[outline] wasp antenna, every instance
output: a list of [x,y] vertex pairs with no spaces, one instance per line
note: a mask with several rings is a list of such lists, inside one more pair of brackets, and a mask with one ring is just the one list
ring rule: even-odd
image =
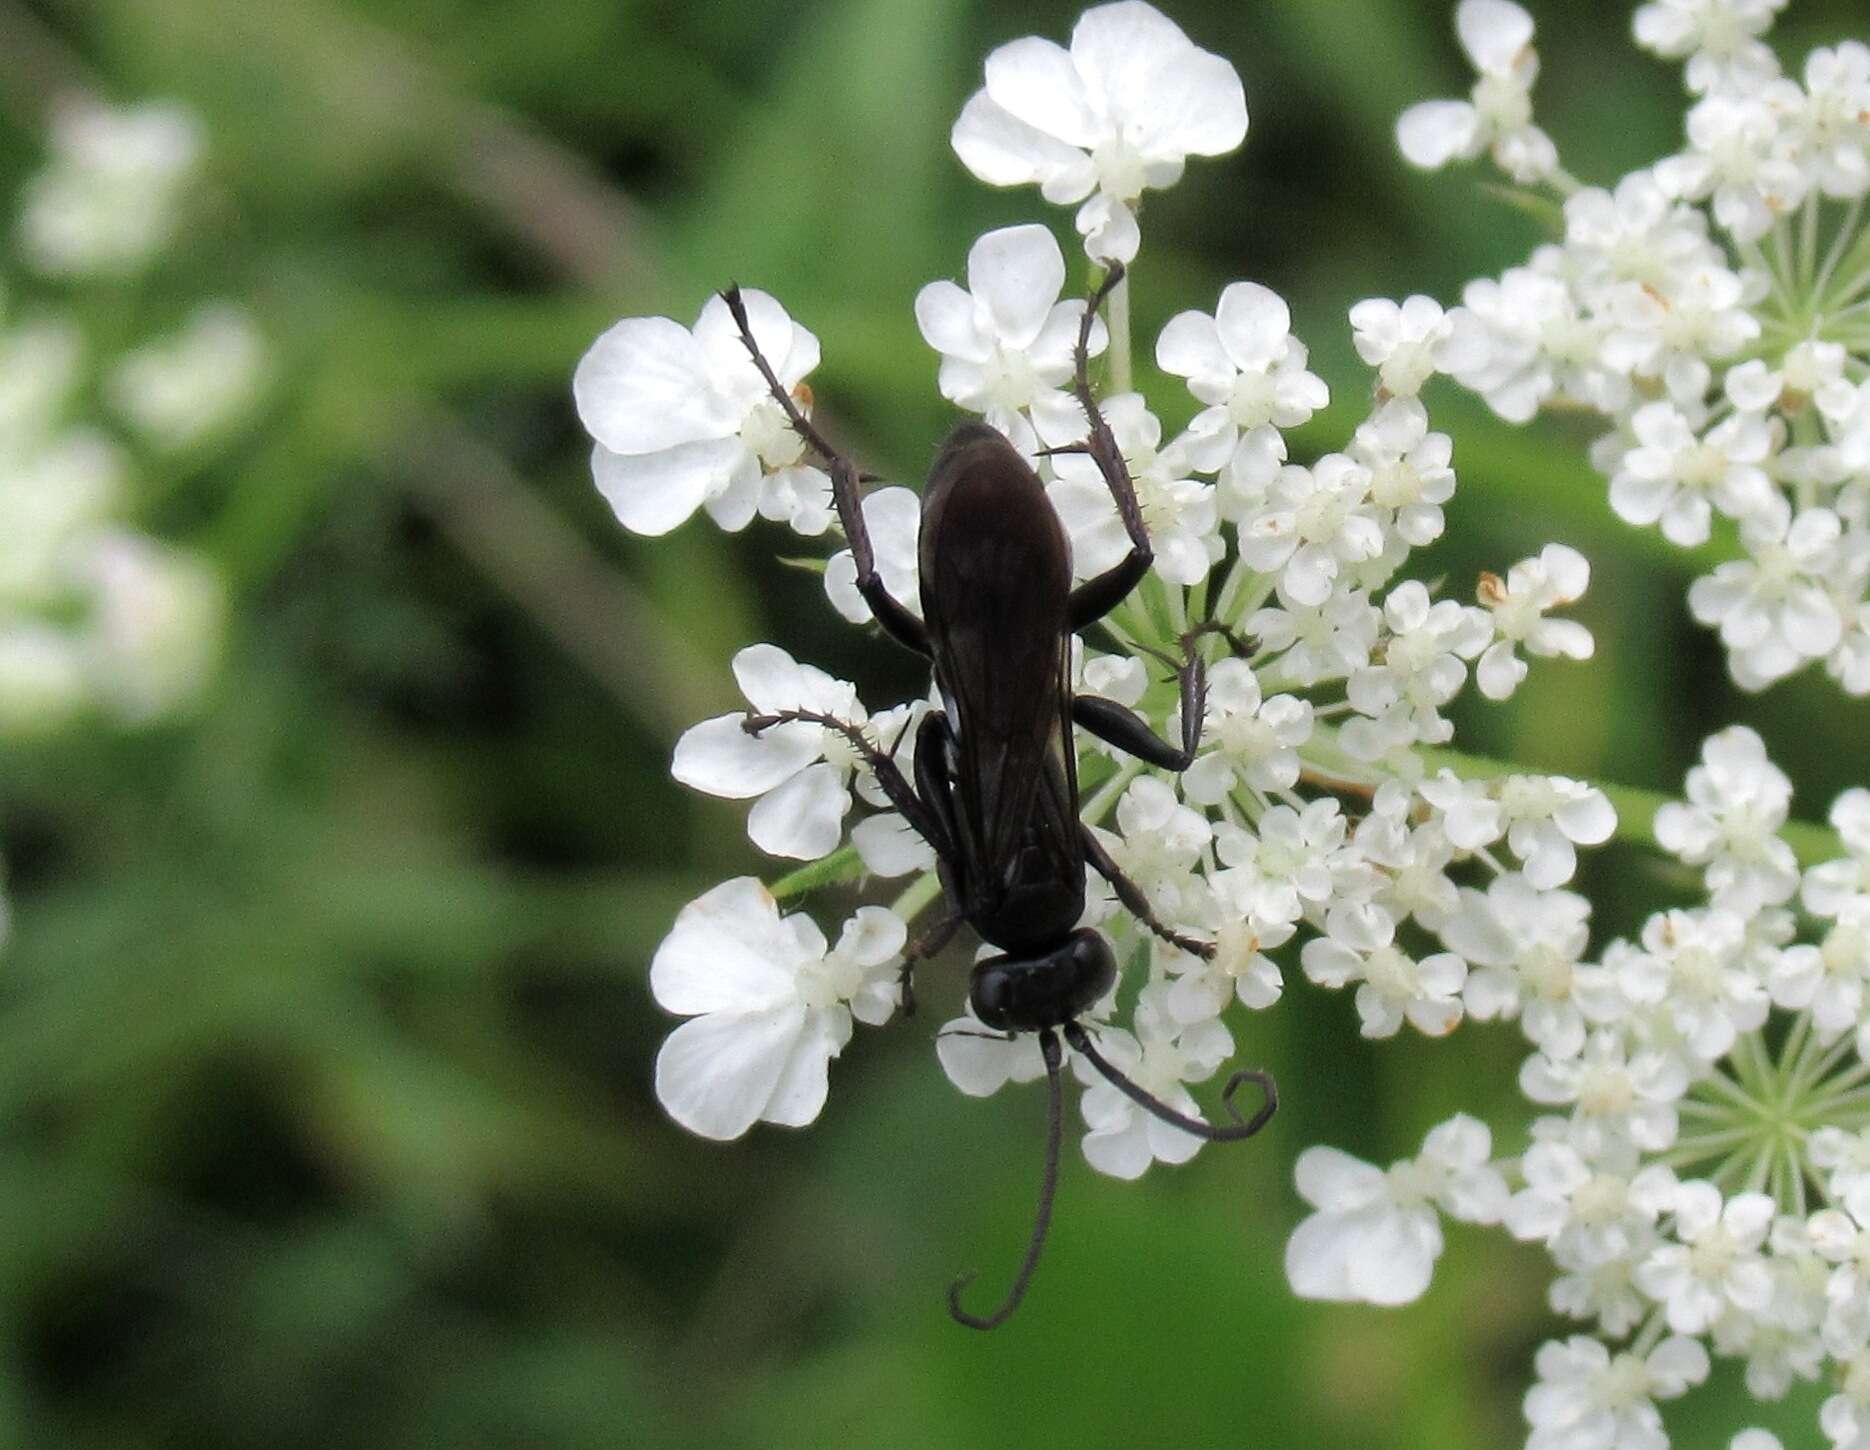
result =
[[952,1318],[958,1323],[977,1330],[993,1330],[1010,1318],[1021,1303],[1041,1257],[1050,1224],[1059,1172],[1062,1129],[1061,1052],[1056,1035],[1049,1027],[1040,1033],[1040,1045],[1046,1068],[1048,1085],[1048,1127],[1044,1174],[1030,1241],[1023,1261],[1003,1301],[990,1315],[976,1316],[961,1307],[960,1296],[977,1275],[971,1272],[954,1281],[948,1292],[948,1307]]
[[[1257,1134],[1277,1111],[1277,1090],[1272,1076],[1263,1070],[1245,1069],[1234,1072],[1223,1089],[1222,1102],[1235,1121],[1232,1126],[1217,1127],[1172,1108],[1127,1077],[1097,1050],[1088,1032],[1076,1021],[1063,1025],[1067,1040],[1105,1079],[1147,1112],[1201,1139],[1214,1142],[1243,1140]],[[1244,1119],[1233,1100],[1241,1084],[1251,1082],[1261,1089],[1263,1105],[1250,1119]]]

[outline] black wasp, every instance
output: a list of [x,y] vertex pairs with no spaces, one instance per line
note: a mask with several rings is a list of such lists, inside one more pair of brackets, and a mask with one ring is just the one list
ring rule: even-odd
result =
[[[1205,670],[1189,636],[1179,667],[1181,746],[1158,739],[1144,720],[1116,702],[1071,691],[1070,638],[1108,615],[1145,578],[1154,558],[1132,479],[1088,383],[1089,334],[1097,310],[1123,274],[1114,264],[1086,305],[1075,346],[1075,392],[1090,424],[1086,441],[1053,452],[1087,452],[1110,489],[1132,545],[1122,562],[1073,588],[1069,543],[1036,473],[999,431],[973,420],[957,426],[942,446],[923,495],[919,544],[921,618],[891,595],[876,569],[859,493],[865,478],[800,412],[756,344],[737,286],[722,295],[777,403],[830,473],[836,509],[853,553],[859,591],[888,635],[931,662],[943,707],[926,715],[918,731],[913,781],[847,722],[806,710],[748,715],[750,734],[800,719],[838,730],[863,754],[889,801],[936,853],[946,913],[909,948],[903,970],[904,1007],[911,1012],[913,963],[940,950],[964,921],[999,952],[973,967],[969,1000],[982,1024],[1001,1033],[1036,1032],[1047,1072],[1049,1113],[1045,1173],[1029,1248],[1004,1302],[988,1316],[971,1315],[959,1303],[969,1277],[950,1286],[949,1311],[964,1326],[993,1329],[1016,1310],[1039,1260],[1052,1210],[1062,1134],[1060,1034],[1092,1067],[1146,1111],[1208,1141],[1244,1140],[1264,1127],[1278,1104],[1272,1077],[1254,1069],[1234,1073],[1222,1097],[1235,1122],[1220,1128],[1180,1113],[1129,1079],[1102,1055],[1078,1017],[1106,994],[1117,977],[1112,949],[1096,930],[1076,926],[1084,911],[1087,865],[1109,881],[1121,903],[1162,939],[1207,958],[1215,947],[1168,928],[1080,818],[1073,725],[1155,766],[1183,771],[1195,756],[1204,714]],[[1264,1104],[1244,1121],[1232,1100],[1242,1082],[1259,1086]]]

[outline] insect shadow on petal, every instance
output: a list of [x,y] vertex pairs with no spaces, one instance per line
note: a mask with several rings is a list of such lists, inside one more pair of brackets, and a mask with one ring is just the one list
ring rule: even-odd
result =
[[[980,421],[958,424],[940,450],[922,499],[919,547],[921,618],[892,596],[878,572],[861,505],[863,474],[806,419],[762,354],[736,286],[722,294],[754,363],[792,425],[824,463],[856,568],[856,587],[886,634],[930,661],[943,706],[925,716],[917,735],[913,782],[851,723],[813,711],[749,712],[744,728],[755,734],[790,721],[808,721],[840,732],[867,763],[888,801],[935,852],[945,912],[907,951],[902,972],[904,1011],[913,1011],[913,966],[944,947],[964,922],[998,952],[973,967],[969,1000],[980,1022],[1001,1034],[1036,1033],[1048,1080],[1048,1128],[1044,1175],[1028,1250],[1003,1302],[984,1316],[960,1305],[970,1274],[950,1286],[949,1311],[963,1326],[994,1329],[1017,1309],[1039,1261],[1052,1213],[1062,1141],[1061,1036],[1089,1065],[1146,1112],[1208,1142],[1246,1139],[1264,1127],[1278,1106],[1274,1080],[1259,1069],[1236,1071],[1221,1094],[1233,1122],[1219,1127],[1178,1111],[1134,1082],[1104,1056],[1079,1018],[1108,992],[1117,977],[1112,948],[1095,929],[1077,926],[1085,907],[1087,865],[1109,882],[1120,902],[1156,935],[1182,950],[1211,960],[1216,947],[1165,925],[1080,816],[1073,725],[1154,766],[1181,772],[1195,759],[1205,710],[1205,670],[1193,638],[1214,631],[1241,645],[1222,625],[1201,626],[1185,637],[1177,671],[1181,705],[1179,746],[1158,738],[1146,721],[1115,701],[1071,691],[1070,639],[1120,605],[1149,572],[1154,556],[1132,479],[1087,380],[1092,319],[1124,273],[1114,264],[1087,303],[1076,340],[1074,390],[1089,423],[1085,441],[1047,451],[1087,453],[1109,488],[1132,547],[1121,562],[1073,587],[1069,542],[1036,472],[1004,436]],[[1242,1117],[1233,1096],[1248,1081],[1259,1087],[1264,1102],[1250,1118]]]

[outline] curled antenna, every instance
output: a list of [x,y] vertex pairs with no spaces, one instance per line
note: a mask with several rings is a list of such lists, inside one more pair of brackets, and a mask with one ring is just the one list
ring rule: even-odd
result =
[[[1218,1127],[1178,1111],[1133,1082],[1099,1052],[1083,1026],[1075,1021],[1064,1024],[1064,1033],[1072,1048],[1083,1056],[1105,1079],[1150,1114],[1206,1141],[1235,1141],[1249,1138],[1261,1130],[1277,1111],[1277,1090],[1271,1074],[1259,1069],[1241,1069],[1232,1075],[1223,1089],[1222,1101],[1235,1123]],[[1264,1103],[1251,1119],[1244,1119],[1233,1099],[1241,1084],[1251,1081],[1261,1089]]]
[[1061,1051],[1056,1034],[1048,1027],[1038,1035],[1047,1074],[1048,1090],[1048,1129],[1044,1174],[1030,1241],[1023,1261],[1004,1300],[992,1313],[979,1317],[961,1308],[961,1294],[977,1275],[971,1272],[954,1281],[948,1292],[949,1313],[956,1322],[976,1330],[992,1330],[1007,1320],[1020,1305],[1042,1254],[1050,1222],[1058,1177],[1062,1132]]

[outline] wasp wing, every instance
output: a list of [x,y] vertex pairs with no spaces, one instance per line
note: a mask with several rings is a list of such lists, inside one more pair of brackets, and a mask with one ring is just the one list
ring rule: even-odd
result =
[[1035,473],[1000,434],[982,424],[965,424],[948,440],[932,474],[923,509],[920,555],[922,599],[937,675],[956,733],[955,801],[968,873],[989,893],[1015,879],[1081,883],[1083,867],[1077,820],[1077,783],[1069,713],[1068,601],[1071,577],[1069,544]]

